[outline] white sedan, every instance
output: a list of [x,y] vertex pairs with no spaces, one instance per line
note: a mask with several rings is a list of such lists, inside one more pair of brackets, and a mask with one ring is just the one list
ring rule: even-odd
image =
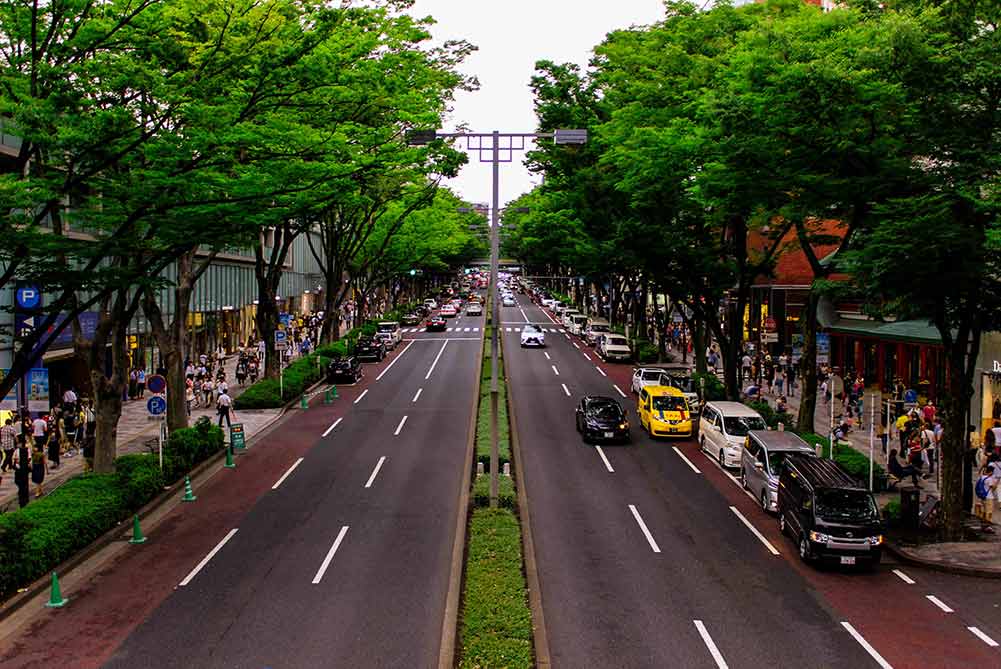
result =
[[447,318],[456,316],[456,309],[450,304],[444,304],[439,311],[439,316]]
[[516,306],[516,301],[513,295],[504,295],[502,302],[503,306],[508,307],[512,307]]
[[532,324],[526,324],[522,329],[520,342],[522,347],[531,346],[545,347],[545,335],[541,328]]
[[643,387],[665,385],[671,385],[670,379],[663,370],[656,368],[636,368],[632,374],[631,388],[634,393],[639,394]]
[[470,302],[466,309],[466,316],[482,316],[482,307],[479,303]]

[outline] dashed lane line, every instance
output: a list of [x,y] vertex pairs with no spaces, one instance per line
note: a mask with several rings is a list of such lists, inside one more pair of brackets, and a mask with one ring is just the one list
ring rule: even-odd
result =
[[409,416],[404,415],[397,427],[394,433],[394,436],[398,436],[402,430]]
[[595,368],[602,376],[607,377],[607,374],[600,367],[596,365]]
[[364,486],[366,489],[371,487],[379,472],[382,466],[386,459],[386,456],[381,456],[368,480]]
[[286,480],[299,465],[303,461],[304,457],[299,457],[289,468],[276,482],[272,487],[272,491],[278,489],[281,484]]
[[621,397],[626,398],[627,396],[617,385],[613,384],[613,388],[619,393]]
[[654,553],[660,553],[661,549],[656,542],[639,513],[635,505],[630,504],[628,506],[631,512]]
[[875,649],[851,624],[846,621],[842,621],[841,624],[851,635],[867,652],[877,663],[883,669],[894,669]]
[[399,360],[409,349],[413,344],[413,340],[390,362],[390,364],[376,377],[376,381],[380,380]]
[[704,624],[702,620],[692,620],[703,641],[707,647],[716,664],[718,669],[728,669],[728,666],[719,650]]
[[327,437],[329,433],[333,431],[343,419],[343,418],[339,418],[335,421],[322,433],[322,437]]
[[954,613],[954,610],[935,596],[931,594],[927,594],[926,598],[937,607],[945,613]]
[[672,445],[672,448],[677,455],[697,474],[701,474],[701,472],[682,452],[678,447]]
[[570,398],[571,394],[566,384],[561,384],[562,387],[566,395]]
[[555,365],[551,365],[551,367],[556,375],[559,376],[560,374],[556,366]]
[[429,369],[425,377],[425,380],[429,379],[433,372],[447,345],[450,341],[446,339],[442,346]]
[[779,552],[764,535],[762,535],[758,529],[751,524],[735,506],[729,506],[730,509],[738,518],[761,542],[772,554],[778,556]]
[[614,473],[614,469],[603,451],[600,446],[596,445],[595,448],[606,468],[609,473]]
[[216,545],[180,583],[179,586],[187,586],[194,578],[223,547],[237,532],[239,528],[234,528]]
[[412,403],[416,403],[416,402],[420,396],[423,390],[423,388],[419,388],[414,396],[412,400]]
[[357,404],[368,394],[369,390],[370,389],[366,389],[354,400],[353,404]]
[[986,634],[977,627],[973,626],[968,626],[967,629],[990,647],[997,647],[999,646],[998,642]]
[[321,581],[328,567],[345,536],[350,526],[342,526],[332,546],[328,552],[319,569],[313,579],[312,584],[319,584]]
[[905,574],[905,573],[898,569],[893,569],[892,572],[897,576],[904,582],[909,585],[914,585],[915,581]]

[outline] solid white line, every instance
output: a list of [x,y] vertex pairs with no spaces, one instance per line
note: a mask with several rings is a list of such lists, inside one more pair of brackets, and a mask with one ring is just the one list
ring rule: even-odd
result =
[[450,332],[454,329],[451,327],[447,327],[446,330],[448,332]]
[[573,342],[573,346],[579,350],[580,350],[580,346],[575,342]]
[[314,584],[319,584],[332,559],[350,526],[342,526],[339,533],[321,565],[312,582]]
[[519,310],[524,318],[526,323],[530,322],[529,319],[525,313],[523,308],[519,307]]
[[730,506],[731,510],[752,533],[760,540],[773,555],[779,555],[779,551],[744,517],[736,507]]
[[238,528],[234,528],[226,535],[180,583],[180,586],[187,586],[191,581],[200,571],[233,536],[237,533]]
[[607,375],[600,367],[596,366],[595,367],[599,373],[603,376],[607,377]]
[[715,661],[718,669],[728,669],[728,666],[718,648],[708,632],[705,626],[701,620],[693,620],[694,624],[707,647],[711,655]]
[[675,446],[672,446],[673,449],[680,458],[697,474],[701,474],[701,472],[682,452],[682,451]]
[[916,582],[908,576],[899,569],[894,569],[891,571],[907,584],[912,586]]
[[425,377],[425,380],[429,379],[435,368],[440,358],[448,343],[448,340],[445,340],[439,352],[435,358]]
[[336,428],[339,423],[343,420],[343,418],[339,418],[327,428],[321,436],[326,437],[332,430]]
[[595,448],[602,460],[608,472],[613,473],[615,472],[612,466],[601,448],[601,447],[596,445]]
[[954,613],[954,610],[947,605],[939,599],[933,595],[930,594],[925,597],[945,613]]
[[544,352],[544,356],[545,356],[547,360],[550,360],[551,358],[548,352]]
[[587,352],[583,352],[584,357],[589,361],[591,361],[591,359]]
[[401,420],[394,433],[394,436],[398,436],[400,433],[408,417],[406,414]]
[[413,404],[417,401],[421,394],[423,390],[423,388],[419,388],[412,400]]
[[297,467],[303,460],[305,458],[301,457],[296,460],[284,474],[280,477],[272,487],[272,490],[276,490]]
[[390,363],[376,378],[376,381],[380,380],[396,363],[409,349],[413,345],[413,341],[410,342]]
[[369,389],[365,389],[354,401],[353,403],[356,404],[360,402],[367,394],[369,391]]
[[627,396],[617,385],[613,384],[613,388],[619,393],[621,397],[625,398]]
[[660,553],[661,551],[634,505],[630,504],[629,508],[652,549],[656,553]]
[[559,372],[556,366],[555,365],[551,365],[551,367],[556,375],[559,375]]
[[967,629],[990,647],[998,647],[998,642],[991,638],[978,628],[974,626],[968,626]]
[[378,474],[383,464],[386,459],[386,456],[381,456],[371,475],[364,487],[366,488],[370,488]]
[[894,669],[865,639],[850,623],[842,620],[841,624],[870,655],[882,669]]
[[568,397],[572,395],[567,387],[566,384],[561,384],[562,387],[564,391]]

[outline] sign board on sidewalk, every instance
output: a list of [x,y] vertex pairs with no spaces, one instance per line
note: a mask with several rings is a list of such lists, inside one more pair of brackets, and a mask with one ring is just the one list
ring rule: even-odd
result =
[[[0,410],[15,410],[17,407],[17,402],[19,386],[19,382],[15,382],[15,384],[5,397],[0,398]],[[0,369],[0,382],[6,377],[9,372],[9,369]]]
[[50,409],[49,392],[49,370],[45,368],[37,368],[29,370],[28,383],[28,411],[45,412]]
[[279,321],[282,326],[286,328],[289,326],[291,320],[291,316],[288,312],[283,312],[279,314]]
[[167,407],[165,398],[160,395],[154,395],[147,400],[147,408],[149,413],[154,416],[158,416],[164,414]]
[[830,363],[830,336],[826,333],[816,333],[816,361],[818,365]]
[[148,377],[147,380],[146,389],[155,394],[161,394],[165,393],[167,385],[164,376],[157,374],[155,374]]
[[245,435],[242,423],[235,423],[230,426],[230,441],[232,448],[237,449],[237,448],[241,449],[245,448]]

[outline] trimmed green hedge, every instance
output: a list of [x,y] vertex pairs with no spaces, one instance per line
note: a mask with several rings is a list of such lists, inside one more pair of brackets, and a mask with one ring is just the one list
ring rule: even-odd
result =
[[471,517],[461,619],[460,667],[469,668],[503,667],[527,669],[534,666],[532,621],[523,569],[520,529],[517,517],[510,509],[478,509],[474,510]]
[[[863,454],[852,447],[844,444],[835,446],[834,460],[854,478],[867,485],[869,478],[869,459],[867,454]],[[829,441],[827,437],[811,433],[803,433],[798,435],[812,446],[821,446],[821,457],[830,457]],[[879,479],[886,476],[884,467],[874,461],[873,468],[874,479]]]
[[[490,394],[491,361],[489,341],[491,336],[490,328],[486,328],[484,343],[484,351],[481,372],[476,432],[476,461],[484,463],[485,470],[489,472],[491,439],[490,430]],[[507,390],[503,367],[503,355],[500,356],[498,371],[498,442],[499,466],[503,469],[504,464],[510,462],[510,428],[507,403]]]
[[652,342],[646,339],[637,339],[634,344],[635,356],[635,360],[639,363],[652,363],[658,361],[659,353],[656,345]]
[[780,422],[791,431],[795,431],[795,422],[793,417],[787,412],[778,412],[765,400],[746,402],[746,405],[759,413],[770,428],[775,429]]
[[164,473],[160,471],[158,457],[145,454],[131,454],[117,458],[115,474],[84,474],[74,477],[40,499],[34,500],[25,508],[0,516],[0,598],[6,598],[46,573],[140,509],[162,491],[165,481],[179,478],[190,464],[195,464],[222,447],[222,431],[203,418],[196,426],[173,432],[164,452]]
[[724,384],[715,374],[709,373],[693,373],[692,378],[694,383],[694,387],[698,389],[703,387],[701,379],[704,379],[704,395],[703,399],[706,401],[720,401],[726,399],[726,392]]
[[[501,508],[516,509],[517,503],[514,481],[512,477],[501,475],[498,480],[498,504]],[[474,507],[488,507],[490,498],[490,475],[482,475],[476,477],[473,484],[472,500]]]

